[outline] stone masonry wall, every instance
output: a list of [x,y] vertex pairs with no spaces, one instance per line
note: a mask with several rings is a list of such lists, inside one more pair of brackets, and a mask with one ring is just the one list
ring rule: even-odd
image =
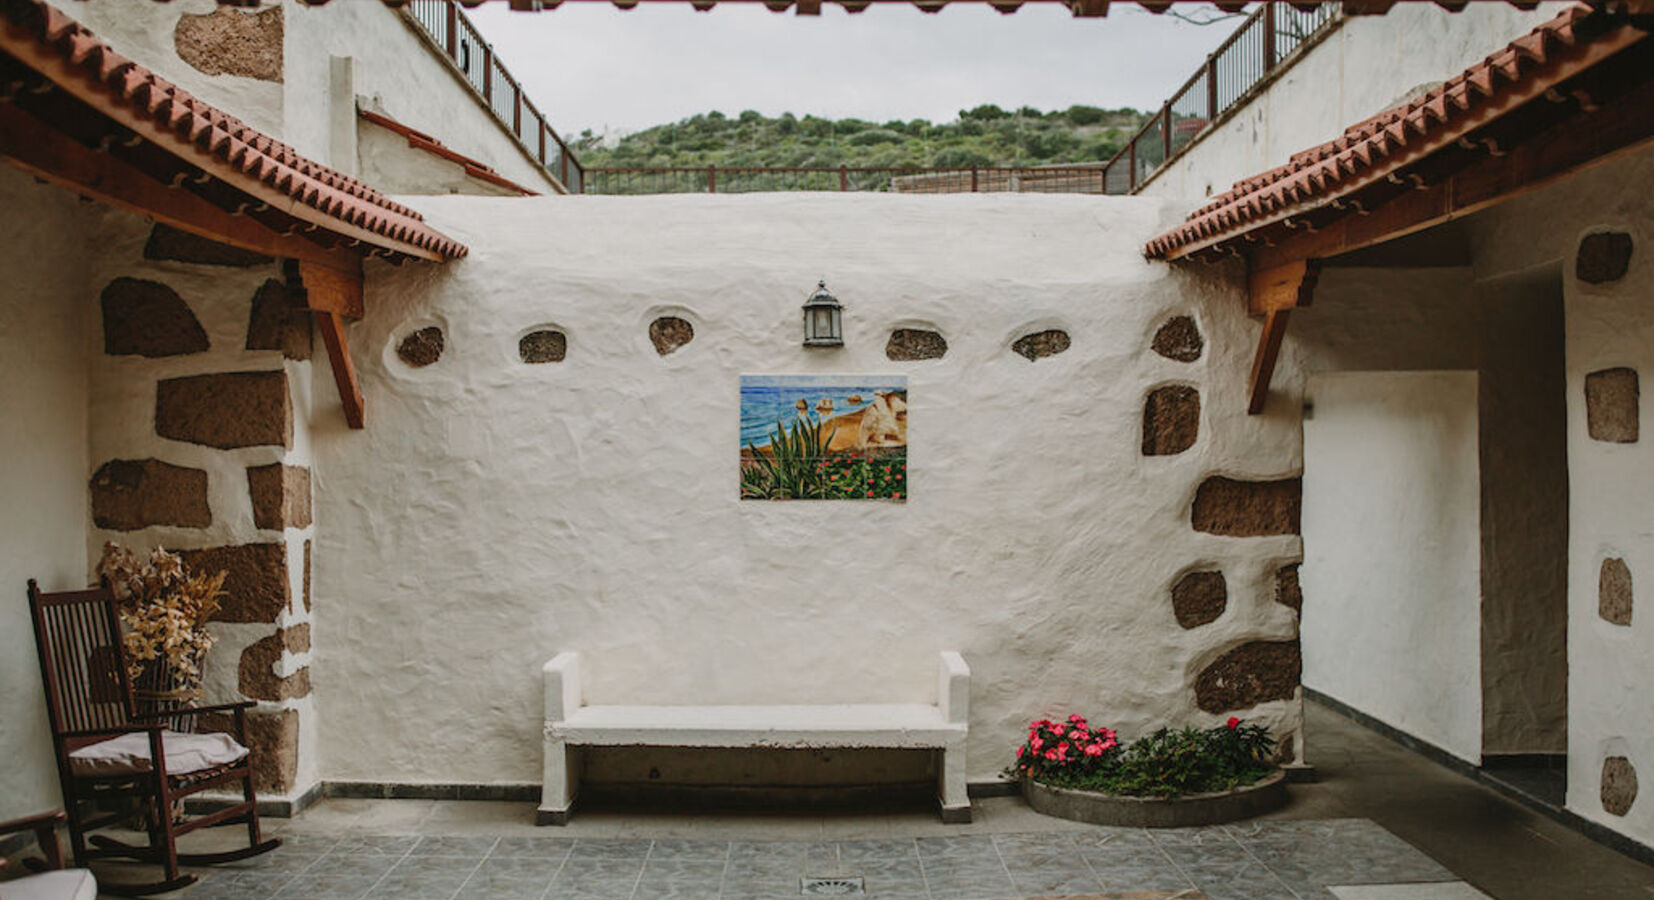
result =
[[218,641],[208,655],[207,702],[255,699],[249,727],[259,790],[273,796],[297,795],[316,782],[316,762],[301,749],[318,727],[309,673],[311,608],[307,566],[312,538],[309,420],[311,330],[308,314],[292,309],[276,263],[110,211],[90,210],[94,245],[103,248],[90,269],[92,333],[89,490],[93,521],[87,549],[94,560],[107,540],[142,551],[159,545],[180,552],[195,570],[227,570],[226,600],[211,627]]

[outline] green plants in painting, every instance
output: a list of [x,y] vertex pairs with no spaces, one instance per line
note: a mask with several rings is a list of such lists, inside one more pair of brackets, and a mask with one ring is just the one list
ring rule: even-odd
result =
[[1058,723],[1044,718],[1031,723],[1029,732],[1006,774],[1061,788],[1093,791],[1122,796],[1167,798],[1232,789],[1259,781],[1273,771],[1275,742],[1265,727],[1230,718],[1226,724],[1212,728],[1162,728],[1122,745],[1112,730],[1089,725],[1082,716],[1073,715]]
[[907,387],[903,376],[743,376],[741,382],[740,497],[753,500],[874,500],[901,502],[908,498],[907,439]]

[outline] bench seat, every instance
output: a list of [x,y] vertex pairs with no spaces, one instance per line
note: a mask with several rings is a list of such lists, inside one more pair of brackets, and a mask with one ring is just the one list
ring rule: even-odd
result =
[[941,652],[936,703],[780,705],[584,705],[578,652],[561,652],[542,668],[546,693],[544,783],[537,824],[567,824],[579,785],[579,760],[575,748],[583,746],[633,746],[794,749],[927,749],[940,751],[938,797],[943,822],[970,822],[970,808],[965,785],[965,743],[968,733],[969,670],[958,652]]

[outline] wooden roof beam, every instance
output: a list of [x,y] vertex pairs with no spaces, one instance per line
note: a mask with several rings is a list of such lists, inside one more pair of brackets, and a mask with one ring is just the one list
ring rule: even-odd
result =
[[1270,269],[1252,271],[1248,279],[1248,310],[1255,315],[1262,314],[1265,318],[1264,327],[1254,359],[1249,384],[1248,414],[1260,414],[1265,406],[1270,384],[1292,311],[1310,306],[1321,265],[1316,260],[1301,260]]

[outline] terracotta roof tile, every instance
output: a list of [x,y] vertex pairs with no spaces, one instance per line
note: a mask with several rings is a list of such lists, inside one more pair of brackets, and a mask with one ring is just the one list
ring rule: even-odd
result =
[[153,72],[117,53],[83,26],[43,0],[0,0],[0,16],[68,63],[77,77],[108,90],[110,106],[121,105],[171,132],[179,141],[192,143],[236,171],[225,182],[238,187],[235,173],[270,187],[326,215],[385,237],[448,258],[464,257],[468,248],[426,225],[417,211],[395,202],[360,181],[307,158],[286,145],[192,95]]
[[1577,25],[1594,10],[1579,3],[1423,95],[1350,126],[1339,138],[1291,155],[1287,164],[1236,182],[1232,188],[1198,209],[1181,225],[1151,240],[1144,250],[1150,258],[1162,258],[1181,247],[1232,232],[1238,234],[1272,214],[1298,204],[1331,197],[1370,178],[1398,151],[1411,149],[1437,139],[1468,122],[1484,108],[1500,101],[1529,74],[1561,50],[1598,38],[1599,31],[1581,32]]

